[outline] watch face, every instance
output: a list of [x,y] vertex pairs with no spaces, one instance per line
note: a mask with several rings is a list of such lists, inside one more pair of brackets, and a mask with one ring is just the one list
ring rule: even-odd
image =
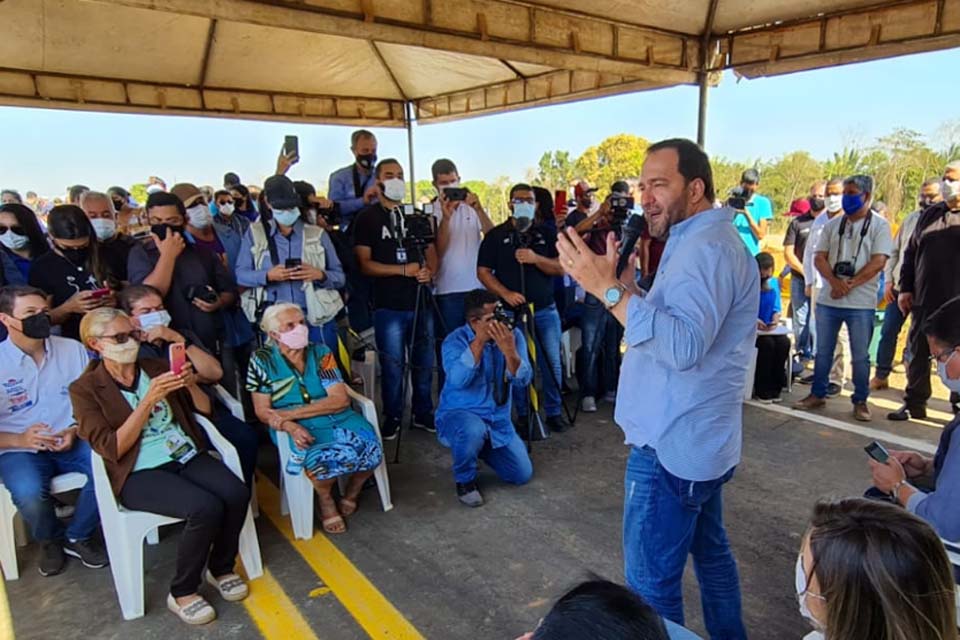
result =
[[620,300],[622,296],[622,290],[618,287],[612,287],[605,290],[604,296],[605,300],[608,305],[614,305]]

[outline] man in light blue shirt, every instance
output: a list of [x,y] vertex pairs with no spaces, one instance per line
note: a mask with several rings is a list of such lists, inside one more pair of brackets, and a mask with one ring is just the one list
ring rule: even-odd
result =
[[342,220],[341,227],[344,231],[349,227],[355,214],[364,207],[377,201],[378,189],[374,173],[377,160],[377,139],[371,131],[360,129],[351,134],[351,151],[355,158],[355,162],[332,173],[329,178],[328,191],[328,198],[338,205]]
[[498,296],[484,289],[476,289],[466,294],[464,308],[467,322],[450,333],[443,342],[442,353],[446,382],[442,389],[436,414],[438,441],[451,449],[458,498],[465,506],[480,507],[483,500],[476,483],[478,460],[484,460],[503,481],[513,484],[525,484],[532,477],[532,464],[524,444],[514,429],[511,419],[511,387],[526,388],[533,378],[523,335],[518,329],[512,329],[495,319]]
[[738,573],[723,524],[722,487],[731,478],[741,456],[742,406],[748,364],[754,353],[759,276],[754,261],[732,225],[733,209],[713,209],[715,195],[708,157],[695,143],[675,138],[649,147],[641,176],[642,204],[652,237],[668,239],[653,288],[646,296],[633,285],[633,268],[626,269],[619,280],[616,275],[617,251],[611,235],[606,256],[595,255],[574,232],[565,234],[558,243],[561,265],[589,292],[599,298],[624,327],[627,349],[622,365],[615,417],[631,447],[625,478],[624,548],[627,583],[668,619],[683,625],[682,577],[688,554],[693,556],[702,595],[705,623],[711,638],[746,639],[742,618]]
[[749,169],[743,172],[741,179],[741,188],[746,199],[746,208],[736,213],[733,222],[743,242],[754,257],[760,252],[760,243],[766,235],[768,228],[768,221],[773,218],[773,209],[771,201],[765,196],[756,193],[760,179],[759,172],[755,169]]

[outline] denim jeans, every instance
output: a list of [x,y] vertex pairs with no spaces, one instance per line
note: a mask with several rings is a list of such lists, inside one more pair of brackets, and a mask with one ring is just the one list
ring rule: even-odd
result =
[[870,372],[869,349],[874,327],[874,309],[854,309],[834,307],[819,303],[816,310],[817,346],[812,394],[820,399],[826,397],[830,373],[834,358],[834,353],[841,328],[845,324],[848,330],[853,383],[855,388],[852,398],[853,404],[864,403],[869,395],[869,382]]
[[[531,479],[533,471],[532,463],[522,440],[514,433],[508,445],[492,448],[489,431],[491,427],[478,415],[472,412],[463,410],[445,412],[438,427],[441,443],[451,448],[455,481],[462,484],[474,481],[477,476],[478,460],[482,460],[494,470],[502,481],[512,484],[525,484]],[[512,431],[512,424],[506,426]]]
[[896,302],[886,305],[884,313],[884,318],[881,330],[881,337],[878,345],[876,365],[876,377],[883,379],[888,378],[892,370],[899,335],[904,323],[905,319]]
[[795,349],[801,358],[808,359],[813,356],[813,342],[810,324],[810,298],[805,295],[805,279],[794,274],[791,278],[790,296],[793,315],[793,329],[796,341]]
[[[534,322],[537,339],[536,347],[537,351],[536,366],[541,373],[543,394],[542,400],[545,410],[545,416],[550,417],[561,415],[561,393],[555,381],[560,382],[562,373],[560,349],[561,345],[561,321],[555,305],[550,305],[534,312]],[[527,416],[527,399],[528,389],[514,386],[512,402],[519,416]]]
[[12,495],[14,503],[30,529],[31,537],[40,542],[63,540],[64,528],[56,516],[49,491],[52,477],[70,472],[82,473],[87,479],[86,485],[80,490],[73,517],[66,530],[66,538],[73,540],[86,540],[92,536],[99,522],[90,457],[92,452],[86,441],[76,439],[73,447],[68,451],[59,453],[47,452],[34,453],[22,452],[13,452],[0,455],[0,479]]
[[381,398],[384,415],[389,419],[402,419],[404,407],[403,387],[404,367],[406,360],[405,349],[410,347],[413,413],[417,416],[425,416],[433,414],[432,385],[434,357],[433,315],[429,310],[421,312],[417,319],[417,335],[412,337],[414,312],[385,309],[377,309],[374,313],[375,335],[381,371]]
[[436,327],[436,331],[438,340],[442,340],[451,332],[465,324],[466,320],[465,317],[464,302],[468,292],[457,292],[440,295],[436,295],[435,298],[439,312],[439,319]]
[[733,468],[717,479],[703,482],[683,480],[671,474],[660,464],[655,449],[633,447],[626,466],[623,535],[626,580],[630,588],[640,595],[664,617],[680,625],[684,624],[682,580],[688,554],[693,556],[694,566],[700,588],[705,625],[711,638],[733,640],[747,638],[743,623],[738,572],[723,523],[722,486],[733,477]]
[[617,387],[617,362],[619,353],[619,323],[615,321],[601,302],[592,295],[587,294],[584,303],[584,312],[581,324],[583,351],[582,388],[581,397],[599,395],[598,375],[601,371],[606,392],[615,392]]

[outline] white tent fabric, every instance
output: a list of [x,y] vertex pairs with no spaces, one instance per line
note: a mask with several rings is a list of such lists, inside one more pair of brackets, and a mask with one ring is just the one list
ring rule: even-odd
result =
[[524,0],[1,0],[0,19],[5,27],[0,43],[0,104],[142,113],[158,113],[404,127],[405,104],[410,104],[418,122],[425,123],[634,91],[695,83],[729,68],[746,77],[758,77],[960,45],[960,0]]

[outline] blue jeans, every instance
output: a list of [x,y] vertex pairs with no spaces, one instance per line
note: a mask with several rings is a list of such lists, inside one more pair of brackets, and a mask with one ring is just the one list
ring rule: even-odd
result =
[[436,327],[438,340],[442,340],[451,332],[465,324],[466,320],[464,306],[464,302],[468,292],[458,292],[440,295],[436,295],[435,298],[439,312],[441,322]]
[[869,382],[870,372],[869,349],[874,327],[874,309],[850,309],[818,304],[816,310],[817,352],[815,361],[814,378],[812,394],[819,398],[826,398],[830,372],[832,367],[838,336],[842,325],[846,324],[849,337],[851,356],[852,377],[855,389],[852,398],[853,404],[864,403],[869,395]]
[[684,480],[672,475],[660,464],[655,451],[649,447],[633,447],[626,466],[623,535],[626,577],[629,587],[640,595],[664,617],[680,625],[684,624],[682,580],[688,554],[692,555],[700,588],[705,624],[711,638],[730,640],[747,638],[742,618],[738,571],[723,524],[722,486],[733,477],[734,468],[715,480],[700,482]]
[[59,453],[45,452],[35,453],[13,452],[0,455],[0,479],[11,494],[15,505],[29,527],[32,537],[39,542],[57,541],[64,539],[64,527],[56,516],[49,491],[52,477],[70,472],[82,473],[87,479],[86,485],[80,490],[73,517],[65,533],[68,540],[86,540],[92,536],[99,522],[90,457],[91,450],[87,442],[77,439],[69,451]]
[[601,371],[605,387],[604,391],[615,392],[617,387],[617,358],[619,350],[619,324],[610,315],[603,304],[592,295],[586,294],[581,324],[583,352],[582,396],[598,396],[598,375]]
[[888,378],[892,370],[897,343],[905,319],[896,302],[886,305],[884,313],[884,318],[881,330],[881,336],[878,346],[876,360],[876,377],[883,379]]
[[406,347],[410,348],[411,358],[412,400],[414,416],[427,416],[433,413],[432,388],[434,352],[433,313],[423,310],[418,317],[417,336],[412,336],[414,312],[385,309],[377,309],[374,313],[375,334],[381,371],[381,396],[383,412],[388,419],[402,419],[404,407],[403,388],[404,366],[406,362]]
[[[514,432],[510,441],[505,446],[493,448],[490,439],[490,426],[477,414],[464,410],[453,410],[442,414],[442,419],[438,427],[438,432],[441,443],[451,448],[455,481],[461,484],[473,482],[477,476],[478,460],[482,460],[494,470],[502,481],[519,485],[526,484],[531,479],[533,471],[532,463],[523,442]],[[508,429],[513,432],[513,424],[507,424]]]
[[[560,382],[562,373],[560,349],[561,343],[561,321],[555,305],[550,305],[534,312],[534,323],[537,336],[537,352],[536,365],[541,373],[543,393],[542,400],[547,418],[561,415],[561,395],[560,390],[554,380]],[[514,386],[512,402],[519,416],[527,416],[527,388]],[[550,370],[554,371],[552,376]]]
[[810,324],[810,298],[805,295],[805,280],[795,274],[791,276],[791,288],[790,292],[793,317],[793,329],[796,341],[795,349],[802,359],[810,359],[813,354],[813,343]]

